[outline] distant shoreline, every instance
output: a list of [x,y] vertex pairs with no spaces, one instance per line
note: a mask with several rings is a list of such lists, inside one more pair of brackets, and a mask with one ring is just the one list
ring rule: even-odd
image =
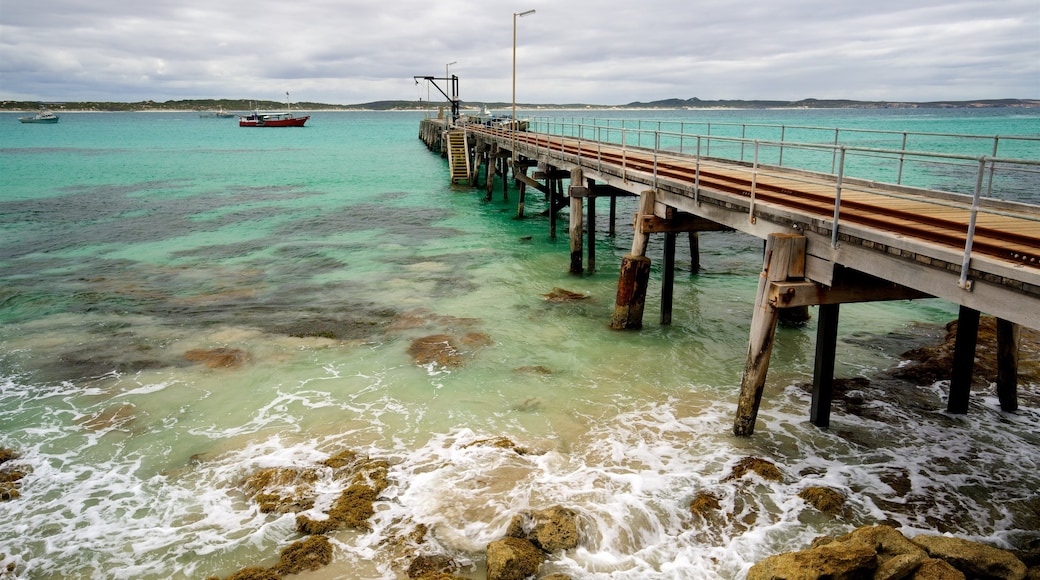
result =
[[[900,101],[860,101],[841,99],[804,99],[796,101],[762,100],[705,100],[693,99],[670,99],[614,105],[597,105],[581,103],[565,103],[547,104],[517,103],[516,107],[526,110],[608,111],[619,110],[645,111],[650,110],[747,110],[862,109],[872,110],[889,109],[1040,108],[1040,99],[992,99],[961,101],[906,102]],[[253,101],[242,99],[199,99],[195,100],[121,102],[79,101],[30,101],[0,100],[0,112],[35,112],[42,106],[58,112],[153,112],[202,113],[218,110],[247,112],[257,109],[268,111],[284,111],[287,104],[271,101]],[[292,110],[301,112],[376,111],[433,111],[450,108],[449,103],[442,101],[376,101],[351,105],[308,102],[292,103]],[[461,102],[461,107],[465,112],[477,111],[485,107],[492,110],[502,110],[513,107],[511,102]]]

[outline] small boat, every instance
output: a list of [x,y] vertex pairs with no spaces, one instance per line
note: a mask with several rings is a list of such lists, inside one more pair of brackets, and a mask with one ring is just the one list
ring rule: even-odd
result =
[[41,110],[33,116],[19,117],[19,122],[24,123],[54,124],[58,122],[60,117],[48,110],[41,108]]
[[239,127],[302,127],[310,117],[309,115],[298,117],[294,116],[291,111],[291,105],[289,101],[289,94],[287,91],[286,96],[287,111],[283,112],[262,113],[257,110],[249,115],[238,115]]
[[243,116],[238,116],[240,127],[302,127],[310,117],[309,116],[295,117],[291,112],[273,113],[262,113],[257,111],[249,115]]
[[220,110],[201,113],[199,114],[200,118],[231,118],[236,116],[234,113],[228,112],[221,107]]

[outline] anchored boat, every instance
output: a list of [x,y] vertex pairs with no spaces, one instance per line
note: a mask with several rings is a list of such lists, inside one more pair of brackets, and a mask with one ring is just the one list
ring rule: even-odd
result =
[[273,113],[262,113],[258,111],[246,116],[239,116],[239,127],[303,127],[310,116],[295,117],[291,112]]
[[249,115],[243,116],[239,115],[239,127],[302,127],[310,117],[309,115],[298,117],[294,116],[291,111],[291,105],[289,102],[289,94],[287,91],[286,96],[287,111],[283,112],[279,112],[263,113],[257,110]]
[[46,109],[41,108],[41,110],[33,116],[24,117],[20,117],[19,120],[22,123],[54,124],[58,122],[60,117],[56,115],[52,112]]

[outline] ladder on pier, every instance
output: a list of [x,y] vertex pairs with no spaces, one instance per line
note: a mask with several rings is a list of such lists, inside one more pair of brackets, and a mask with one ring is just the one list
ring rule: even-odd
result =
[[457,184],[468,185],[470,178],[470,163],[468,155],[467,137],[465,131],[457,130],[447,131],[448,154],[450,178],[452,184]]

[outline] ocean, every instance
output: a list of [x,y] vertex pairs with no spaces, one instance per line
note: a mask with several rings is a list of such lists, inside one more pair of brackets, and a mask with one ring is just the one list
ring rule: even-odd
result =
[[[543,195],[527,195],[527,219],[515,220],[517,194],[449,185],[446,162],[417,139],[422,112],[315,112],[305,129],[239,129],[235,120],[201,118],[195,113],[65,113],[57,125],[21,125],[12,113],[0,117],[0,446],[18,455],[2,467],[24,473],[0,507],[0,578],[148,579],[226,577],[245,567],[275,565],[282,550],[299,539],[296,510],[319,520],[351,481],[330,466],[329,458],[354,454],[382,467],[386,483],[365,526],[331,531],[332,562],[300,579],[398,579],[417,555],[450,556],[462,578],[484,579],[484,547],[504,535],[514,514],[561,505],[577,513],[579,546],[549,556],[540,574],[563,573],[578,579],[740,579],[753,563],[777,552],[806,548],[812,539],[882,522],[907,533],[948,533],[1020,550],[1040,543],[1040,408],[1025,403],[1015,414],[1000,412],[994,389],[974,391],[967,416],[945,414],[946,381],[917,385],[884,377],[911,347],[937,343],[958,309],[940,300],[848,305],[841,309],[836,377],[855,380],[856,408],[837,403],[827,431],[808,424],[816,323],[780,328],[755,435],[740,439],[731,434],[761,258],[762,241],[736,232],[701,234],[701,270],[694,275],[681,237],[671,326],[658,325],[661,239],[650,241],[654,267],[642,331],[609,330],[621,259],[630,249],[634,199],[618,201],[618,236],[608,237],[605,206],[599,209],[596,271],[571,276],[566,226],[550,240]],[[912,110],[610,111],[593,116],[994,135],[1040,135],[1040,112],[1034,109],[916,109]],[[797,496],[809,485],[829,487],[847,498],[841,514],[823,514]],[[728,476],[747,457],[765,458],[780,470],[780,480]],[[300,499],[296,509],[262,510],[258,491]],[[719,505],[711,518],[691,511],[691,501],[708,493]],[[1035,182],[1017,192],[1017,200],[1040,204]],[[562,303],[547,297],[557,287],[582,296]],[[282,476],[280,487],[260,486],[258,474]],[[423,345],[451,345],[439,358],[426,355]],[[1038,160],[1035,145],[1007,155]]]

